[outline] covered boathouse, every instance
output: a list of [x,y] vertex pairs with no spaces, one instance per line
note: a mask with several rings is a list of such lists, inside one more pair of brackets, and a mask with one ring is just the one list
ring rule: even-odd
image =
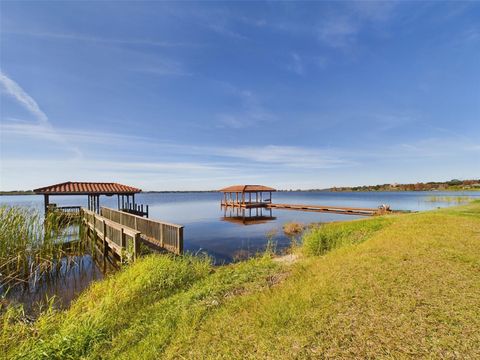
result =
[[218,190],[223,193],[222,206],[229,206],[247,208],[252,208],[265,207],[272,203],[272,192],[276,192],[276,189],[262,185],[235,185]]
[[100,195],[111,196],[117,195],[117,202],[119,210],[141,216],[148,216],[148,204],[144,209],[143,205],[136,204],[135,199],[135,194],[139,193],[143,190],[134,187],[116,183],[96,182],[66,182],[35,189],[33,190],[35,194],[44,195],[44,203],[45,213],[50,210],[56,210],[71,213],[80,212],[80,206],[57,207],[56,204],[50,203],[50,195],[88,195],[88,209],[97,213],[100,212]]

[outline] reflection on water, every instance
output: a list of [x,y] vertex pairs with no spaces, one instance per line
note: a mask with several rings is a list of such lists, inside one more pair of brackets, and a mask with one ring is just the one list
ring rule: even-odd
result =
[[[291,240],[282,232],[282,225],[287,222],[316,223],[351,220],[361,216],[283,210],[253,209],[251,213],[238,212],[234,209],[225,209],[220,206],[221,193],[141,193],[136,196],[139,203],[149,204],[151,218],[184,225],[184,250],[193,253],[204,252],[212,256],[217,264],[243,259],[256,253],[264,251],[270,237],[276,244],[276,248],[280,251],[290,246]],[[388,204],[393,210],[425,210],[448,206],[457,205],[455,201],[449,201],[450,197],[467,196],[474,198],[480,198],[479,192],[309,192],[278,192],[273,195],[273,203],[305,204],[376,208],[381,204]],[[58,295],[65,305],[92,281],[103,277],[103,264],[97,265],[91,251],[85,254],[74,258],[75,263],[63,277],[45,282],[44,289],[28,293],[29,299],[39,299],[46,296]],[[31,195],[27,196],[0,196],[0,204],[4,203],[34,207],[43,212],[43,200],[41,196]],[[87,205],[85,196],[51,196],[51,201],[61,206]],[[102,196],[99,203],[103,206],[117,208],[116,199],[110,197]],[[19,301],[24,301],[26,296],[12,293],[8,296],[18,296]],[[436,202],[431,201],[432,196],[436,196]]]
[[222,205],[223,212],[223,216],[221,220],[243,225],[254,225],[263,224],[276,219],[272,214],[272,209],[260,208],[251,208],[247,209],[243,208],[230,206],[226,206]]

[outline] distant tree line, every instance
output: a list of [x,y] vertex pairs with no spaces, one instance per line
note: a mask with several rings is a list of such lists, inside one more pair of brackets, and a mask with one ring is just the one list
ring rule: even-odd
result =
[[435,182],[404,184],[382,184],[366,186],[346,187],[335,187],[329,189],[332,191],[421,191],[444,190],[480,190],[480,179],[465,180],[453,179],[452,180],[443,182]]
[[0,191],[0,195],[32,195],[35,193],[31,190],[14,190],[10,191]]

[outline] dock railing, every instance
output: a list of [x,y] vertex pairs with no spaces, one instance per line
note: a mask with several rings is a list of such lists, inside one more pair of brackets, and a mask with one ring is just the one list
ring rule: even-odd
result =
[[127,226],[119,224],[111,220],[92,211],[82,208],[80,212],[85,225],[93,232],[94,241],[103,242],[103,251],[105,255],[109,248],[123,260],[124,256],[130,251],[135,259],[139,250],[140,232],[133,229]]
[[176,254],[181,254],[183,251],[183,225],[173,224],[161,221],[144,218],[136,215],[104,207],[101,207],[101,215],[110,220],[129,227],[138,231],[141,233],[141,238],[145,241],[153,244]]

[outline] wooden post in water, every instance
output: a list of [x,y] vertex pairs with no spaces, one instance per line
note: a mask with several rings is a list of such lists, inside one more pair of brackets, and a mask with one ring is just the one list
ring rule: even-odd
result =
[[45,216],[47,215],[49,204],[49,196],[48,194],[44,194],[44,204]]

